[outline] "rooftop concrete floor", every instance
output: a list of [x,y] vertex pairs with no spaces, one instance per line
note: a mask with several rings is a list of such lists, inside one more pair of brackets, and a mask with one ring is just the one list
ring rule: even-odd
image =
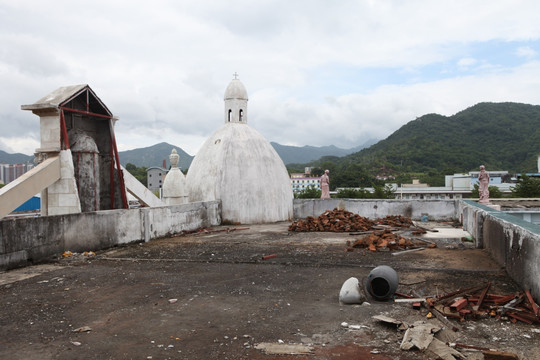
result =
[[[402,351],[399,346],[404,333],[373,319],[373,315],[385,315],[411,323],[419,320],[439,322],[435,319],[426,320],[426,310],[413,310],[411,305],[371,301],[362,305],[339,305],[338,294],[344,281],[353,276],[363,280],[376,265],[389,265],[399,273],[398,292],[432,295],[492,282],[490,293],[509,294],[522,290],[490,258],[485,251],[468,247],[447,234],[461,231],[446,224],[427,223],[428,228],[447,228],[439,233],[445,239],[438,240],[435,232],[429,232],[430,240],[439,243],[439,247],[395,256],[389,251],[372,253],[365,250],[346,251],[346,242],[358,238],[345,233],[291,233],[287,231],[288,223],[235,228],[218,227],[209,232],[185,235],[111,249],[92,256],[77,255],[53,260],[47,264],[0,273],[0,358],[7,359],[322,359],[429,359],[429,355],[416,351]],[[540,359],[540,329],[536,326],[489,318],[457,324],[461,328],[458,332],[447,331],[448,341],[516,353],[523,359]],[[265,352],[260,343],[282,343],[309,351],[308,355],[278,355]],[[479,353],[462,352],[469,359],[479,359]],[[342,322],[361,326],[355,330],[341,326]],[[264,261],[262,256],[277,255]]]

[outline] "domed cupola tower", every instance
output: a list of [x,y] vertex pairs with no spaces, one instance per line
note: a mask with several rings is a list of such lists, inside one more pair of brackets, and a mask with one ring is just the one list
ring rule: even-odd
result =
[[246,89],[241,81],[237,78],[238,74],[234,73],[234,79],[230,83],[227,88],[225,92],[224,98],[225,112],[225,123],[247,123],[247,106],[248,98]]
[[293,195],[288,172],[282,160],[268,141],[247,123],[247,91],[236,75],[225,90],[225,123],[207,139],[191,163],[186,179],[190,202],[220,200],[222,221],[227,223],[258,224],[289,220],[293,218]]

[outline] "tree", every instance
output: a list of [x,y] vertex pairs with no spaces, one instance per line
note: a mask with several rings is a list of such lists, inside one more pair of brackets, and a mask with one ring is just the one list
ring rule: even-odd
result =
[[147,187],[147,167],[140,167],[140,168],[131,163],[127,163],[125,167],[126,170],[138,180],[146,187]]
[[336,197],[339,198],[352,198],[375,199],[394,199],[394,191],[390,185],[382,185],[372,184],[374,191],[373,193],[363,188],[359,189],[353,189],[347,188],[338,190]]
[[[492,198],[502,198],[503,194],[497,186],[490,186],[488,187],[489,193],[489,197]],[[471,191],[471,197],[474,198],[479,198],[479,185],[474,183],[474,187]]]
[[301,191],[294,194],[294,197],[298,199],[302,199],[319,198],[321,197],[321,190],[316,189],[313,185],[309,185],[307,188]]
[[515,187],[511,188],[512,193],[512,197],[525,198],[533,198],[540,197],[540,179],[536,178],[532,178],[525,175],[519,179]]
[[338,198],[370,198],[372,194],[368,191],[364,189],[354,189],[347,188],[343,189],[339,189],[336,196]]
[[394,191],[391,187],[390,185],[375,185],[374,183],[373,188],[374,186],[374,192],[372,198],[377,199],[393,199],[394,197]]

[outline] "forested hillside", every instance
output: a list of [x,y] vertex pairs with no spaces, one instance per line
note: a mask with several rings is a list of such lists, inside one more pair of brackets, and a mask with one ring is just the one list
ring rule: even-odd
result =
[[537,172],[537,157],[540,153],[540,106],[515,103],[481,103],[448,117],[436,114],[425,115],[406,124],[387,138],[364,150],[341,158],[324,158],[311,164],[319,168],[331,168],[336,176],[333,186],[370,186],[376,176],[396,176],[404,183],[416,173],[425,179],[434,178],[430,185],[441,185],[445,174],[477,170],[480,164],[484,164],[487,170],[507,170],[513,172]]

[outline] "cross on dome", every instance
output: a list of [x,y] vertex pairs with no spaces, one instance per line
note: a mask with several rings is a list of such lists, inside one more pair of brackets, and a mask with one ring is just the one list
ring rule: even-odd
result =
[[233,75],[235,80],[238,79],[239,73],[238,75],[236,71]]

